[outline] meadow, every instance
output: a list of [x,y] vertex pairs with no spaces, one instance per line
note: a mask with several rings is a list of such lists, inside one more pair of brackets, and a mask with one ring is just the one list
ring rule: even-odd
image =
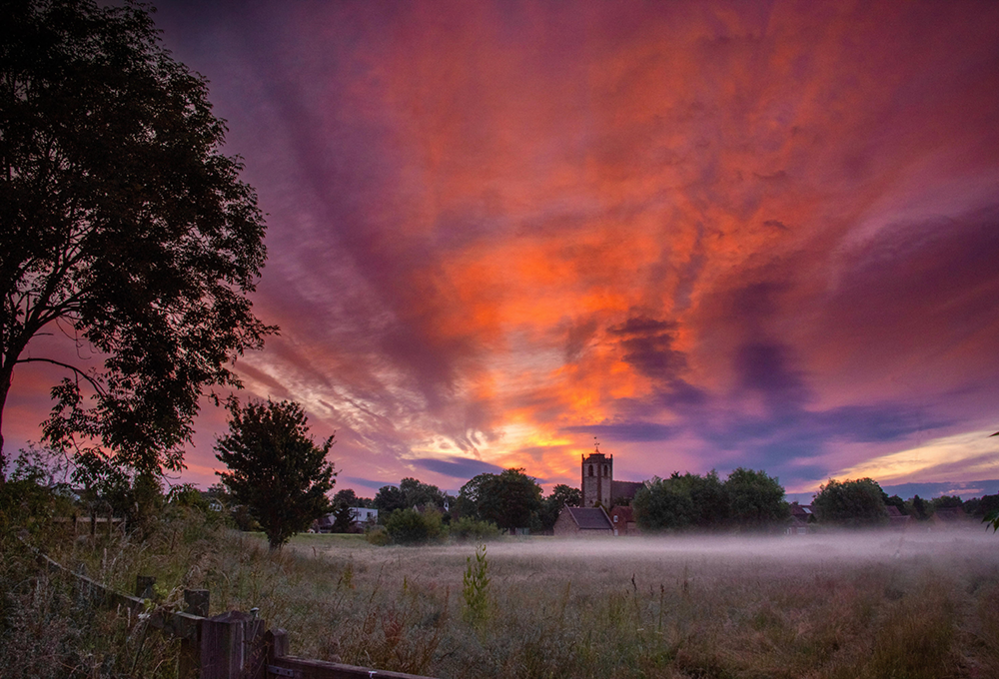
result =
[[[156,575],[161,605],[178,605],[183,587],[210,589],[213,613],[256,607],[269,624],[289,630],[293,654],[445,678],[538,677],[840,678],[873,677],[999,677],[999,538],[980,530],[950,533],[881,533],[744,538],[725,536],[564,540],[547,537],[511,538],[487,544],[484,553],[473,544],[414,547],[374,547],[358,536],[306,535],[296,537],[281,553],[270,554],[262,537],[180,521],[139,544],[126,541],[111,545],[63,544],[61,559],[127,591],[137,572]],[[167,645],[158,648],[161,666],[171,651]]]

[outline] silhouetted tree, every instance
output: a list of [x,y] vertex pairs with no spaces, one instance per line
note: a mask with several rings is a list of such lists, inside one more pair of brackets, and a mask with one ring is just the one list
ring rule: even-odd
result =
[[983,517],[988,514],[999,509],[999,494],[984,495],[980,498],[974,498],[970,499],[964,503],[965,512],[972,516]]
[[374,506],[379,512],[379,519],[383,523],[393,511],[407,507],[406,497],[404,492],[396,486],[387,485],[380,488],[374,498]]
[[689,488],[681,479],[678,473],[674,473],[669,479],[654,478],[648,481],[636,492],[632,504],[636,522],[643,532],[655,532],[686,529],[694,525],[695,509]]
[[731,472],[723,485],[728,505],[729,521],[743,530],[764,530],[776,528],[784,523],[790,516],[789,504],[784,500],[785,492],[777,477],[771,477],[761,470],[757,471],[745,469],[740,467]]
[[472,478],[463,485],[460,490],[453,509],[453,513],[459,517],[468,517],[475,520],[480,520],[481,518],[478,513],[478,505],[482,486],[495,474],[487,473],[482,473]]
[[465,484],[459,494],[458,504],[462,511],[462,515],[494,523],[501,529],[509,530],[531,526],[532,516],[541,509],[542,492],[535,479],[525,474],[523,468],[510,468],[499,474],[480,474]]
[[219,438],[216,444],[217,458],[229,468],[230,472],[216,472],[235,500],[249,507],[253,516],[266,532],[271,550],[279,549],[294,534],[308,529],[314,521],[329,512],[330,504],[327,494],[335,484],[333,466],[325,459],[333,443],[333,435],[317,446],[308,433],[307,419],[300,405],[289,401],[250,402],[243,408],[235,398],[229,401],[229,433]]
[[442,511],[447,500],[445,494],[440,491],[438,487],[433,485],[424,483],[414,478],[405,478],[400,482],[399,489],[404,495],[406,506],[411,507],[434,507]]
[[865,527],[882,525],[888,522],[888,514],[884,500],[884,494],[878,483],[869,478],[841,481],[833,479],[820,487],[820,492],[813,498],[812,507],[819,522],[851,527]]
[[[712,470],[703,477],[697,475],[687,474],[681,478],[683,483],[687,488],[694,506],[692,519],[695,526],[701,529],[709,529],[728,525],[731,519],[729,508],[730,501],[724,485],[720,480],[716,471]],[[783,491],[780,499],[783,500]]]
[[951,496],[943,495],[932,500],[931,503],[934,509],[951,508],[961,508],[964,503],[959,496]]
[[905,501],[897,494],[890,497],[883,493],[883,499],[886,507],[893,506],[897,508],[901,514],[905,515],[906,513]]
[[924,521],[928,520],[932,515],[932,504],[925,501],[919,495],[915,495],[906,502],[906,514],[917,520]]
[[342,497],[335,496],[331,504],[331,512],[333,517],[333,521],[331,527],[331,532],[336,533],[346,533],[351,532],[354,528],[354,523],[352,511],[352,504],[350,504]]
[[[160,43],[152,21],[143,5],[104,6],[88,0],[22,0],[0,3],[0,483],[4,478],[2,420],[16,365],[43,361],[60,367],[70,374],[52,392],[56,405],[43,427],[45,439],[61,451],[93,450],[114,451],[113,464],[151,473],[182,469],[184,444],[190,440],[202,390],[211,385],[239,385],[228,363],[245,350],[260,346],[269,329],[253,316],[247,294],[253,290],[265,259],[264,222],[253,189],[239,180],[240,162],[221,153],[226,129],[223,121],[213,116],[205,80],[171,58]],[[65,338],[70,351],[54,356],[25,352],[31,339],[42,332]],[[83,343],[93,362],[66,360]]]

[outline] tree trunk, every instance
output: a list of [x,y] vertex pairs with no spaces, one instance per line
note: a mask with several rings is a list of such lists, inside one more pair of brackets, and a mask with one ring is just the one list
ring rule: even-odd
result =
[[0,486],[4,485],[6,480],[6,465],[7,461],[4,449],[3,426],[3,414],[5,403],[11,384],[11,371],[4,367],[0,372]]

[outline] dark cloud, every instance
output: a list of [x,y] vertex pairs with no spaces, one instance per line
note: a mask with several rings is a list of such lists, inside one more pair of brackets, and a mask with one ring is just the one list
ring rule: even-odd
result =
[[679,432],[678,428],[671,426],[648,422],[622,422],[594,425],[562,427],[561,432],[572,434],[583,434],[592,435],[609,441],[628,442],[651,442],[669,440],[675,437]]
[[882,490],[890,496],[897,495],[905,499],[909,499],[917,495],[924,499],[930,499],[944,495],[957,495],[966,500],[976,497],[999,494],[999,479],[968,482],[959,481],[943,482],[910,483],[889,485],[882,485]]
[[802,374],[791,366],[791,347],[775,342],[753,342],[739,347],[734,359],[734,367],[740,386],[744,389],[761,393],[770,407],[786,411],[793,411],[802,408],[810,397],[809,390],[805,384]]
[[677,324],[674,322],[656,319],[644,316],[631,317],[624,323],[612,326],[608,330],[611,334],[620,335],[655,336],[666,331],[671,331],[677,329]]
[[445,460],[434,458],[419,458],[409,461],[419,467],[448,477],[467,480],[481,473],[501,473],[504,468],[482,461],[454,456]]
[[624,323],[607,328],[610,334],[622,337],[619,344],[623,360],[630,364],[641,374],[658,381],[667,382],[677,379],[687,365],[685,355],[673,348],[677,323],[666,320],[659,320],[645,316],[636,316],[630,318]]
[[740,464],[769,470],[787,482],[812,482],[829,473],[820,461],[830,448],[843,443],[882,443],[896,441],[903,445],[912,435],[928,431],[936,431],[954,423],[937,418],[929,421],[919,409],[901,404],[863,405],[847,406],[821,411],[811,411],[799,409],[776,412],[763,416],[751,417],[737,412],[715,413],[711,420],[714,426],[706,426],[704,422],[688,423],[701,436],[722,450],[740,450]]
[[[376,491],[385,486],[398,486],[399,480],[390,481],[373,479],[369,479],[352,476],[337,476],[337,487],[333,490],[339,490],[355,486],[359,486]],[[365,496],[364,492],[357,492],[357,495],[361,497]]]

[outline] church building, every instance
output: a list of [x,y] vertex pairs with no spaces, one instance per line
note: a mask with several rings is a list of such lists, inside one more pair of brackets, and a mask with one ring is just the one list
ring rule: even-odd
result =
[[600,452],[598,447],[595,452],[582,457],[582,476],[581,483],[582,507],[595,507],[598,502],[605,508],[609,509],[612,505],[613,455],[608,456]]

